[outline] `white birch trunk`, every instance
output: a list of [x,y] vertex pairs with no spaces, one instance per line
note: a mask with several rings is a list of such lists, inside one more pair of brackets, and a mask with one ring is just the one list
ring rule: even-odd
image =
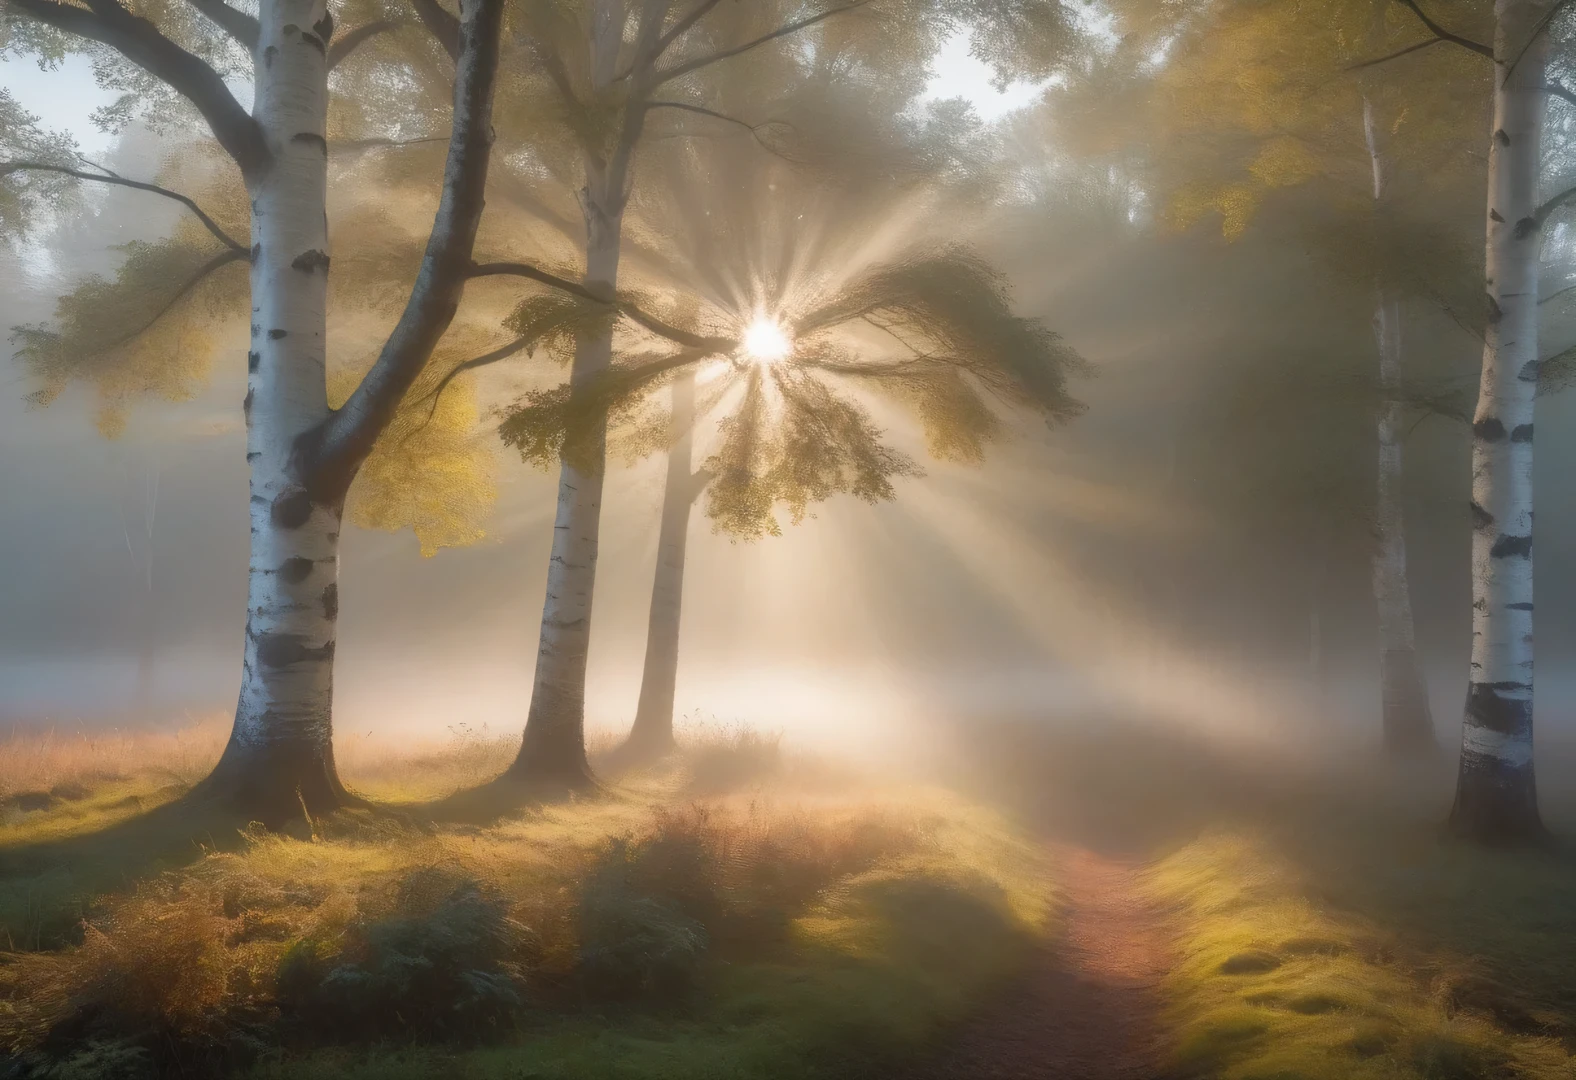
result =
[[[593,783],[583,746],[586,681],[606,450],[605,420],[599,419],[592,430],[575,434],[573,455],[562,460],[550,561],[532,697],[519,755],[509,774],[542,791],[579,789]],[[640,137],[646,110],[640,93],[632,92],[625,104],[619,136],[605,157],[599,149],[586,149],[586,182],[581,194],[587,239],[587,262],[582,284],[611,300],[616,294],[623,215],[627,200],[632,155]],[[628,13],[624,0],[594,0],[589,58],[594,86],[600,94],[619,80],[620,51]],[[582,391],[605,373],[612,360],[612,323],[584,334],[578,340],[570,378],[571,394]],[[642,7],[631,82],[640,83],[648,69],[667,5],[660,0],[646,0]]]
[[1546,106],[1545,75],[1548,39],[1537,29],[1549,6],[1546,0],[1496,0],[1494,125],[1490,143],[1485,280],[1489,315],[1479,395],[1473,423],[1472,544],[1473,638],[1469,688],[1464,712],[1462,752],[1451,825],[1459,832],[1484,840],[1513,841],[1541,834],[1533,769],[1533,414],[1538,372],[1538,283],[1540,231],[1536,217],[1542,123]]
[[[580,788],[591,781],[583,743],[586,678],[605,465],[605,423],[598,421],[593,431],[576,433],[573,460],[562,460],[551,551],[533,691],[520,753],[513,770],[514,775],[545,788]],[[611,296],[616,288],[622,209],[622,180],[620,176],[610,199],[608,182],[588,184],[584,193],[588,244],[587,267],[583,281],[588,287]],[[572,393],[601,376],[610,366],[612,354],[611,326],[584,334],[577,343],[571,374]]]
[[673,728],[687,538],[691,507],[705,485],[705,478],[692,472],[692,438],[695,419],[695,386],[693,369],[683,369],[673,383],[669,446],[656,564],[652,592],[644,667],[636,715],[628,740],[630,746],[646,753],[662,753],[674,746]]
[[347,800],[334,768],[331,735],[331,706],[341,505],[315,502],[295,441],[329,417],[325,381],[328,248],[326,213],[326,120],[328,99],[323,0],[262,0],[253,110],[273,159],[266,171],[252,181],[251,332],[246,403],[250,481],[250,560],[243,676],[232,737],[210,783],[255,812],[284,817],[331,808]]
[[[1401,402],[1402,327],[1399,302],[1387,287],[1382,272],[1376,280],[1373,326],[1378,353],[1380,399],[1377,422],[1377,475],[1375,517],[1375,548],[1372,558],[1372,586],[1376,604],[1380,655],[1383,746],[1394,755],[1412,756],[1436,747],[1427,692],[1416,654],[1414,621],[1409,582],[1402,501],[1403,483],[1403,450],[1400,432]],[[1371,163],[1374,213],[1384,213],[1386,175],[1371,100],[1363,97],[1365,139]]]

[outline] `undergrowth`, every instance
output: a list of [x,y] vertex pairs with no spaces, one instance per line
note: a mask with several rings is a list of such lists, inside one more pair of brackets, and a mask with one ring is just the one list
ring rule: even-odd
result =
[[[1024,959],[1024,941],[1045,932],[1051,916],[1044,861],[1000,818],[942,792],[899,789],[850,795],[787,784],[780,746],[734,734],[613,784],[600,799],[537,809],[486,827],[426,824],[400,816],[347,813],[319,822],[310,837],[247,830],[229,839],[187,835],[184,863],[149,860],[147,871],[102,888],[80,857],[107,849],[136,810],[88,811],[165,777],[123,760],[121,775],[86,777],[79,797],[13,815],[0,839],[0,857],[13,861],[0,892],[0,916],[13,946],[0,963],[0,1075],[41,1080],[137,1080],[167,1076],[341,1077],[793,1077],[831,1075],[909,1054]],[[400,767],[382,758],[369,771],[385,791],[434,790],[432,766],[447,780],[487,768],[496,748],[474,733]],[[96,842],[94,812],[110,827]]]

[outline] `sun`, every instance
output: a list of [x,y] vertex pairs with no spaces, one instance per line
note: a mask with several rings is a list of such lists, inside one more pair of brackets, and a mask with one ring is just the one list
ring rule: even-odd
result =
[[766,364],[778,361],[788,356],[792,350],[792,343],[783,327],[776,321],[764,315],[759,315],[746,327],[742,340],[742,347],[745,354],[759,363]]

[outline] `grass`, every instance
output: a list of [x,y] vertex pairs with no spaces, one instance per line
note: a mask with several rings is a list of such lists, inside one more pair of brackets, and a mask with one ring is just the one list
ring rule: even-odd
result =
[[[1046,861],[1004,817],[941,789],[849,786],[837,770],[792,757],[774,740],[737,729],[705,731],[672,763],[614,780],[601,798],[532,810],[485,827],[426,824],[399,816],[346,813],[318,823],[312,835],[287,836],[183,820],[171,798],[200,773],[200,732],[116,739],[108,750],[82,739],[18,748],[27,766],[0,765],[0,788],[10,796],[67,784],[50,802],[13,803],[0,827],[0,924],[12,946],[0,967],[0,1059],[19,1076],[134,1079],[167,1075],[283,1077],[807,1077],[840,1075],[912,1055],[1021,964],[1053,922]],[[348,780],[375,798],[412,803],[482,781],[505,764],[513,742],[458,730],[450,742],[402,756],[364,744],[342,755]]]

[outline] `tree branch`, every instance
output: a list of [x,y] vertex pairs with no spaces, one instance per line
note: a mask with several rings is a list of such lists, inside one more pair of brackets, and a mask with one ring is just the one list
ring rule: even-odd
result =
[[412,0],[412,4],[421,22],[454,61],[458,62],[461,50],[461,32],[460,21],[436,0]]
[[260,35],[259,23],[257,19],[230,6],[222,0],[186,0],[189,4],[222,29],[250,53],[255,52]]
[[472,0],[460,33],[453,102],[453,125],[440,203],[416,281],[404,311],[373,366],[342,407],[334,411],[320,427],[304,436],[297,450],[310,462],[313,496],[321,500],[341,500],[359,468],[390,421],[456,313],[469,277],[472,253],[481,218],[493,140],[492,111],[505,0]]
[[192,103],[208,123],[216,139],[237,163],[248,180],[260,174],[271,159],[259,125],[235,99],[222,79],[210,65],[162,35],[153,24],[130,13],[113,0],[92,0],[92,11],[51,0],[10,0],[12,8],[63,32],[107,44],[133,63],[165,82]]
[[329,47],[326,54],[327,68],[331,71],[342,62],[357,48],[372,38],[407,24],[393,20],[379,19],[359,26],[333,41]]
[[736,46],[718,51],[653,73],[652,86],[657,86],[717,62],[737,56],[777,39],[790,35],[840,14],[866,6],[871,0],[854,0],[847,3],[785,25],[771,32]]
[[131,342],[154,326],[183,299],[188,295],[204,280],[223,266],[246,258],[246,250],[227,250],[219,253],[196,270],[172,295],[135,329],[99,348],[99,352],[106,352]]
[[233,251],[246,254],[247,248],[228,234],[191,198],[178,192],[153,184],[130,180],[104,170],[105,174],[90,173],[48,163],[24,162],[0,162],[0,177],[19,171],[53,172],[81,180],[101,183],[154,193],[182,204],[192,212],[211,234]]
[[1383,64],[1421,50],[1441,43],[1444,39],[1433,37],[1383,56],[1349,65],[1345,70],[1350,71],[1357,71]]
[[692,10],[675,22],[673,26],[659,37],[656,48],[656,55],[660,56],[671,44],[696,24],[721,2],[721,0],[701,0]]
[[1459,46],[1484,56],[1491,60],[1495,59],[1494,51],[1491,46],[1471,40],[1447,31],[1424,13],[1416,0],[1399,0],[1414,13],[1427,29],[1439,39]]
[[1564,100],[1573,106],[1576,106],[1576,93],[1562,84],[1551,80],[1546,85],[1545,89],[1550,93]]
[[726,352],[738,348],[738,341],[732,338],[700,335],[675,327],[652,315],[630,302],[611,299],[579,283],[528,264],[515,262],[495,262],[474,265],[469,274],[473,277],[498,276],[514,276],[526,278],[592,302],[617,308],[618,312],[654,334],[690,348],[706,350],[710,352]]
[[1406,47],[1384,56],[1350,65],[1346,70],[1355,71],[1383,64],[1442,42],[1454,44],[1494,60],[1494,52],[1492,47],[1449,32],[1426,15],[1415,0],[1398,0],[1415,14],[1422,23],[1434,36],[1427,40]]
[[[1533,216],[1537,228],[1541,228],[1550,216],[1565,204],[1576,200],[1576,187],[1572,187],[1550,198],[1537,208]],[[1522,225],[1518,222],[1517,229],[1518,233],[1522,232]]]
[[329,144],[330,152],[359,153],[382,148],[403,148],[418,145],[450,142],[450,136],[436,136],[408,139],[396,139],[384,137],[375,137],[351,140],[337,140]]
[[1540,306],[1551,302],[1559,297],[1576,291],[1576,283],[1558,290],[1543,298],[1539,302]]

